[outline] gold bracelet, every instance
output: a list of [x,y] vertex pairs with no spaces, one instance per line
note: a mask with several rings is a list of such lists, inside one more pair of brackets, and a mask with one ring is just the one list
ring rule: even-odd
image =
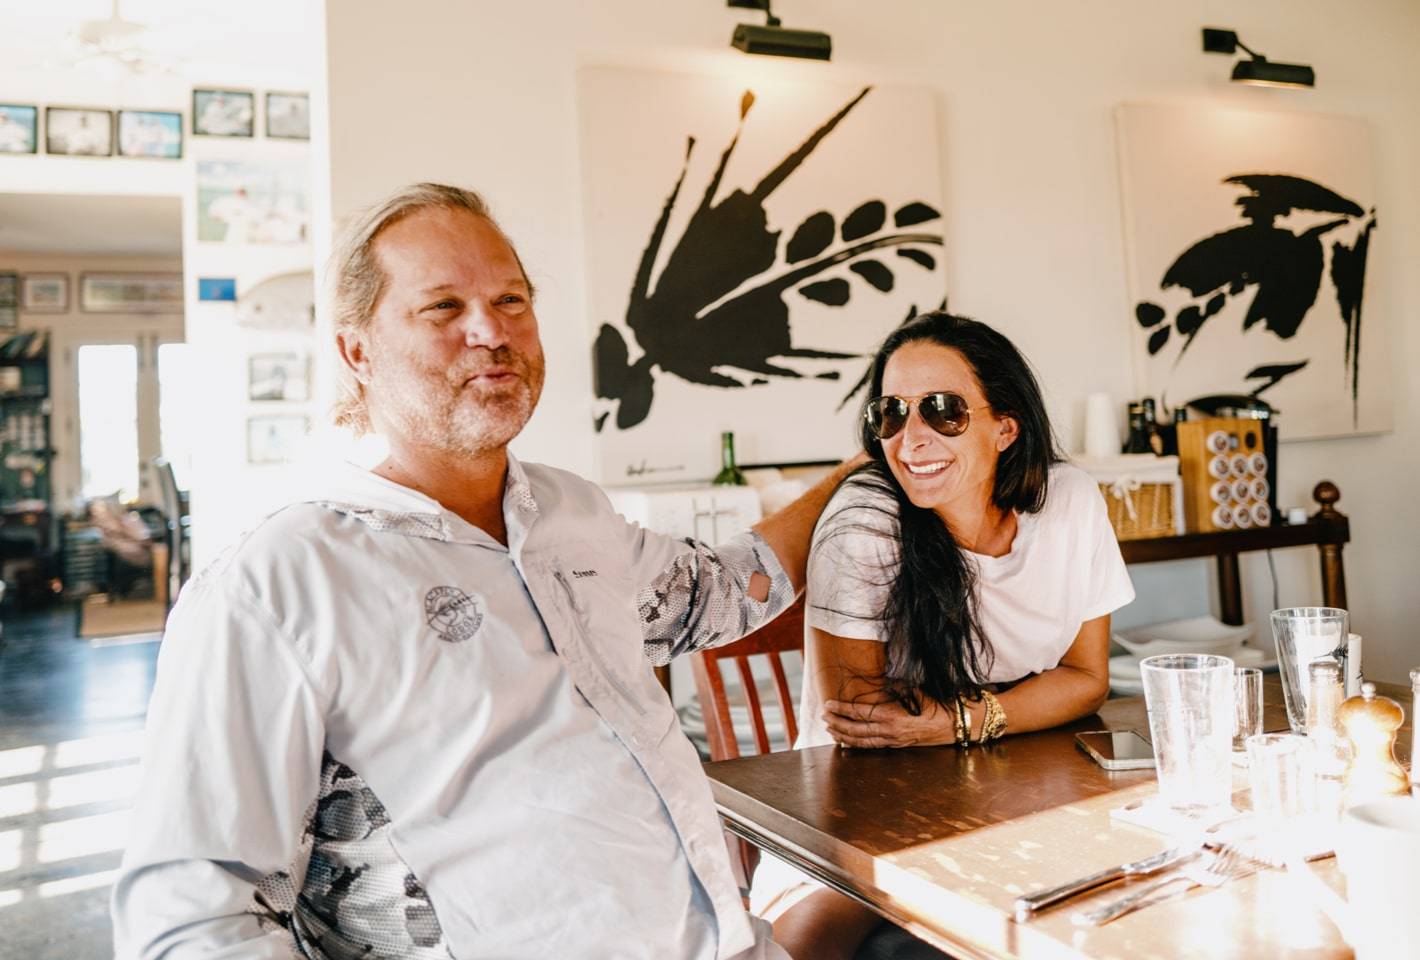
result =
[[1007,725],[1007,720],[1005,712],[995,695],[991,691],[983,689],[982,696],[985,712],[982,731],[980,737],[980,742],[984,742],[997,739],[1004,735]]

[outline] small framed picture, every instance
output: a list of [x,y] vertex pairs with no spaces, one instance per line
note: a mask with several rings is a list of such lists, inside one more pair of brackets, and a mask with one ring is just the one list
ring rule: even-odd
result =
[[22,276],[20,307],[23,311],[30,313],[66,313],[69,309],[69,275],[65,273],[35,273]]
[[302,140],[310,140],[310,127],[309,94],[303,94],[268,92],[266,96],[266,134],[268,138]]
[[0,154],[36,154],[38,149],[38,109],[34,106],[0,104]]
[[0,272],[0,331],[12,331],[18,329],[18,314],[19,274],[11,272]]
[[170,314],[183,312],[183,287],[181,274],[108,273],[85,273],[80,276],[79,306],[82,311],[91,313]]
[[194,135],[252,138],[254,133],[255,98],[253,92],[228,90],[194,89],[193,94],[193,131]]
[[46,107],[46,152],[50,154],[78,156],[110,156],[114,153],[113,112],[109,110],[57,107]]
[[247,427],[248,462],[252,464],[273,464],[289,462],[294,459],[305,442],[309,429],[309,417],[297,415],[250,416]]
[[253,401],[305,401],[309,399],[309,366],[307,356],[295,353],[254,355],[249,358],[249,399]]
[[181,113],[164,111],[142,111],[120,110],[117,115],[118,133],[118,152],[119,156],[167,159],[180,159],[182,155],[183,126]]

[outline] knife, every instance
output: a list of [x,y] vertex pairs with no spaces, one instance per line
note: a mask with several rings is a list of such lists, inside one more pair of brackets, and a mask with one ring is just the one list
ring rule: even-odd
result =
[[1199,853],[1201,847],[1191,845],[1173,848],[1139,860],[1107,868],[1098,872],[1052,888],[1019,897],[1013,902],[1016,922],[1026,922],[1037,912],[1071,897],[1125,877],[1145,876],[1176,865]]

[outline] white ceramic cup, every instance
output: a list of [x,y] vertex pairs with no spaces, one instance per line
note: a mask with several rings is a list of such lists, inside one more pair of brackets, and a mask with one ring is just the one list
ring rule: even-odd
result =
[[1115,404],[1110,395],[1106,393],[1092,393],[1086,397],[1085,422],[1085,454],[1091,457],[1102,458],[1117,456],[1120,452],[1121,443]]
[[1420,798],[1393,797],[1360,804],[1346,811],[1341,820],[1336,847],[1337,862],[1346,879],[1346,900],[1342,899],[1299,859],[1289,860],[1289,871],[1303,880],[1354,950],[1356,960],[1387,960],[1401,956],[1410,956],[1420,942],[1420,869]]

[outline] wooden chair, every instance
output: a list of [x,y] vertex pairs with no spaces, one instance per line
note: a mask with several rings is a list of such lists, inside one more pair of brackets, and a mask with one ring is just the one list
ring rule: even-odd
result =
[[181,498],[171,463],[165,458],[157,457],[151,461],[167,527],[168,557],[166,594],[168,607],[175,602],[181,588],[189,575],[188,564],[188,519],[182,507]]
[[[751,658],[763,657],[769,664],[787,737],[787,748],[791,748],[798,735],[794,705],[783,665],[782,653],[804,650],[804,600],[802,596],[772,622],[734,643],[698,652],[691,657],[692,671],[704,719],[711,758],[716,761],[741,757],[740,746],[732,723],[730,706],[721,666],[723,661],[734,661],[747,707],[757,754],[771,752],[771,744],[765,720],[764,708],[751,666]],[[742,892],[747,892],[760,853],[752,844],[726,833],[732,860]]]

